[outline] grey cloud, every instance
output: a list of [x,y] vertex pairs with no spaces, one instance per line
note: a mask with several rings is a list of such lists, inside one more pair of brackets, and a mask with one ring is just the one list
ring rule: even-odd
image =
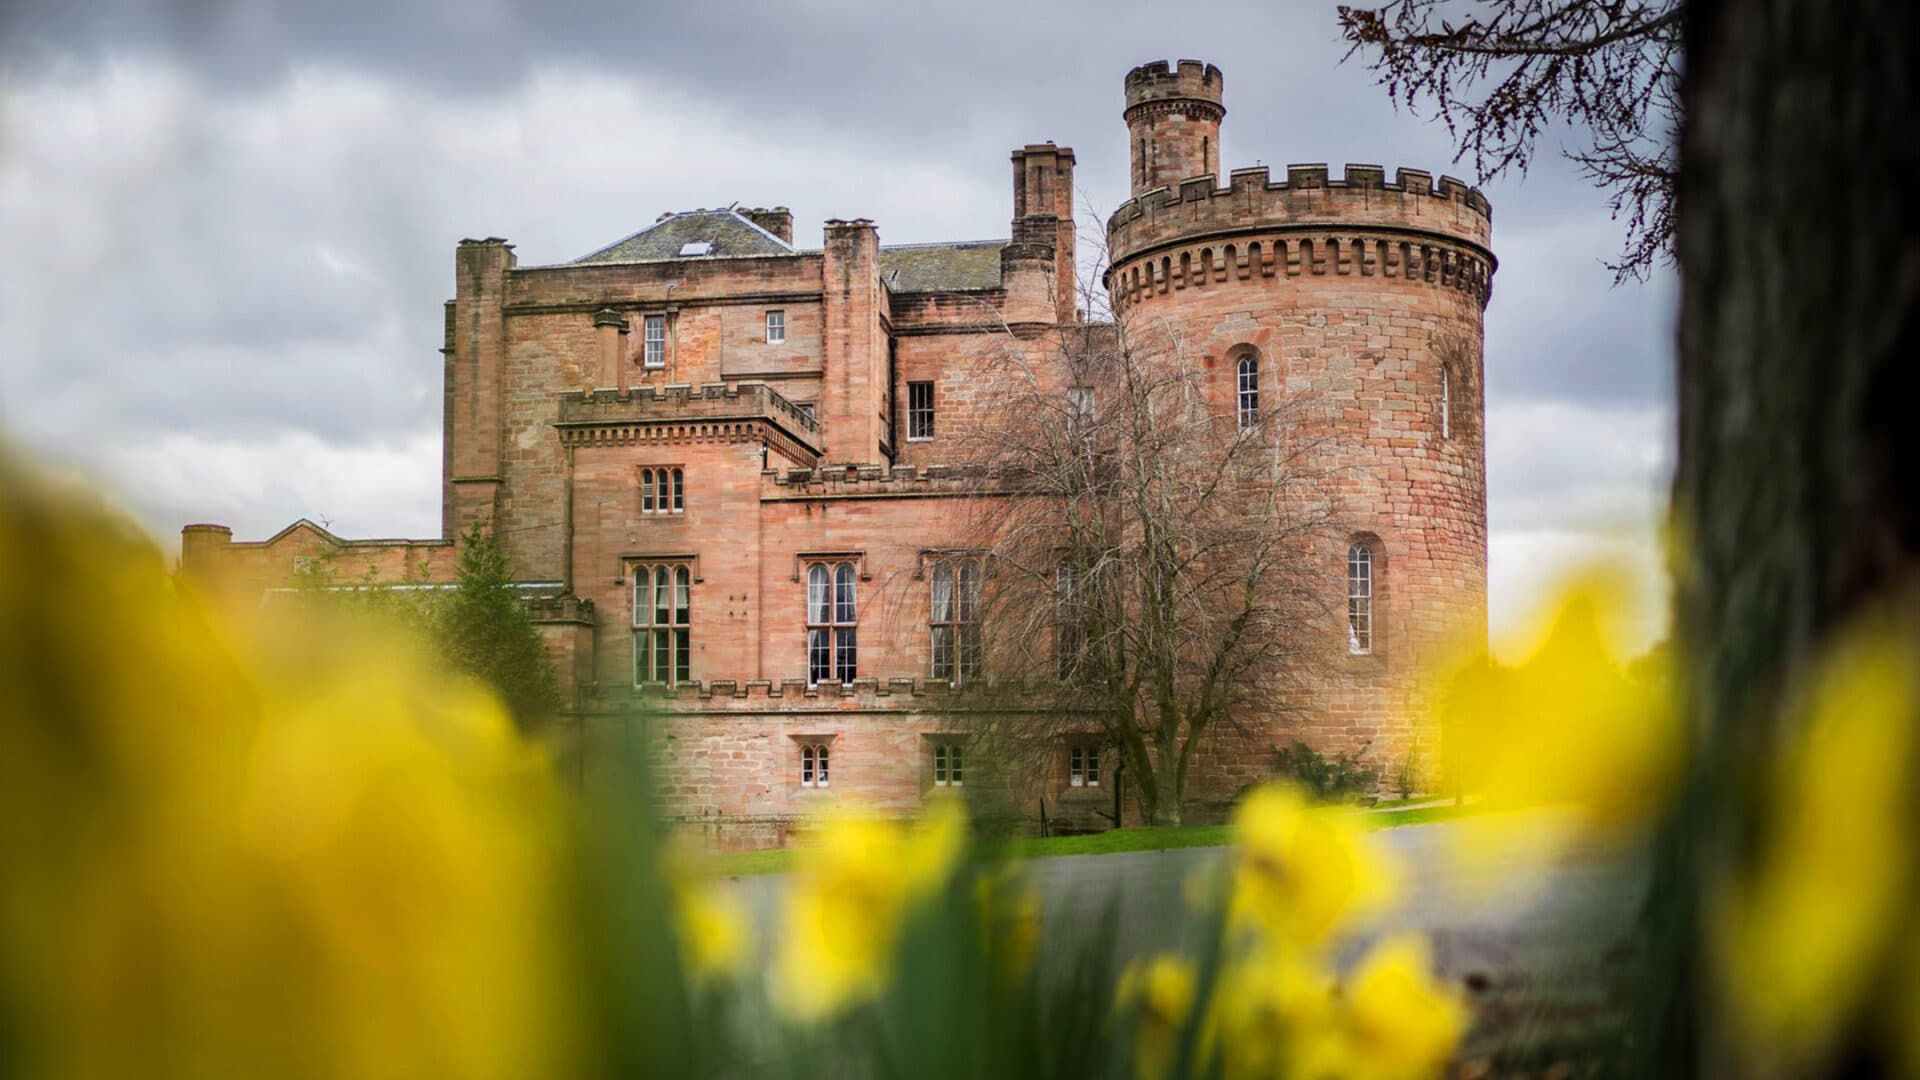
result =
[[[440,303],[451,291],[452,246],[462,235],[507,235],[526,263],[562,261],[622,236],[666,210],[742,201],[791,205],[802,243],[830,216],[871,215],[889,243],[1007,235],[1009,148],[1049,138],[1074,147],[1090,209],[1107,211],[1128,193],[1120,77],[1136,62],[1196,55],[1220,65],[1227,77],[1226,165],[1366,162],[1462,174],[1445,129],[1395,109],[1358,64],[1342,64],[1331,4],[1216,3],[1203,23],[1171,19],[1165,7],[1070,4],[688,4],[459,2],[286,4],[16,0],[1,4],[0,228],[12,251],[0,279],[0,414],[37,449],[86,463],[130,490],[159,532],[211,516],[260,536],[302,513],[328,513],[353,534],[431,531],[436,509]],[[1500,269],[1488,318],[1487,387],[1495,424],[1489,472],[1496,534],[1600,523],[1657,487],[1663,466],[1640,460],[1636,439],[1666,447],[1670,434],[1644,418],[1668,403],[1670,276],[1614,290],[1601,263],[1620,243],[1603,199],[1545,148],[1532,176],[1490,183]],[[1570,404],[1587,408],[1562,424],[1539,419]],[[273,484],[276,470],[327,474]]]

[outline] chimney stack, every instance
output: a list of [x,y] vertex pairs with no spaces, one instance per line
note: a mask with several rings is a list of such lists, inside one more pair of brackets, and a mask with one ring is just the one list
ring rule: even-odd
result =
[[786,207],[741,209],[737,212],[790,246],[793,240],[793,220],[791,211]]

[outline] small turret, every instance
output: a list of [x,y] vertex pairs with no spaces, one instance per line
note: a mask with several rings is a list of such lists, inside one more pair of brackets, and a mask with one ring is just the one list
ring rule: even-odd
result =
[[1178,185],[1181,180],[1199,175],[1218,175],[1220,124],[1226,112],[1222,103],[1223,78],[1217,66],[1183,58],[1171,67],[1164,60],[1142,65],[1129,72],[1125,80],[1126,106],[1124,118],[1129,127],[1132,159],[1132,193],[1136,196],[1155,187]]

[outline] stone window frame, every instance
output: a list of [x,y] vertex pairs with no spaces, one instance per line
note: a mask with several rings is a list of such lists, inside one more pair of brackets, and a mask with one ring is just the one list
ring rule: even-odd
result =
[[[959,686],[984,674],[983,585],[986,574],[985,560],[977,552],[958,551],[949,553],[923,553],[922,572],[928,581],[929,672],[931,678]],[[942,674],[940,641],[942,629],[948,631],[947,664]],[[949,591],[944,612],[941,605],[941,589],[943,576]],[[969,569],[972,573],[972,593],[969,601],[966,581]]]
[[1055,643],[1057,677],[1064,682],[1073,681],[1088,650],[1077,597],[1084,590],[1080,584],[1086,574],[1083,566],[1069,558],[1062,558],[1055,564],[1054,579],[1055,605]]
[[642,367],[652,370],[664,369],[666,365],[667,342],[666,317],[665,313],[651,313],[642,315]]
[[1072,788],[1092,788],[1097,789],[1102,787],[1101,761],[1102,746],[1099,740],[1089,737],[1067,739],[1066,753],[1067,763],[1067,787]]
[[[661,686],[672,688],[694,681],[691,668],[691,585],[697,580],[692,563],[684,558],[666,557],[632,562],[632,584],[629,590],[633,646],[631,671],[634,687]],[[670,594],[666,621],[661,622],[658,595],[663,583]],[[666,657],[656,668],[664,644]],[[648,602],[641,601],[644,588]]]
[[964,774],[965,770],[966,743],[959,735],[924,735],[929,747],[927,759],[929,763],[928,786],[939,788],[957,788],[965,786]]
[[784,344],[787,338],[786,313],[784,309],[768,309],[765,313],[765,343],[771,345]]
[[832,770],[832,746],[836,739],[835,733],[795,733],[790,736],[795,748],[794,768],[791,773],[796,787],[803,790],[818,791],[830,789]]
[[[1344,623],[1347,640],[1343,652],[1352,664],[1379,663],[1385,653],[1386,635],[1382,615],[1385,608],[1387,561],[1384,542],[1376,532],[1364,531],[1350,534],[1344,549],[1343,578],[1346,586],[1348,615]],[[1355,597],[1357,559],[1356,552],[1366,553],[1365,567],[1367,588],[1364,596]],[[1366,622],[1366,638],[1357,645],[1354,618],[1356,600],[1361,600]]]
[[663,464],[639,466],[639,513],[651,517],[680,515],[684,513],[685,469],[683,465]]
[[1246,430],[1258,427],[1260,420],[1260,391],[1259,380],[1260,358],[1258,352],[1248,352],[1241,355],[1235,363],[1235,376],[1236,380],[1235,405],[1238,429]]
[[[907,442],[931,442],[936,436],[937,395],[936,380],[913,380],[906,383],[908,400],[907,417]],[[924,405],[917,401],[920,391],[924,391],[925,400]]]
[[866,577],[851,559],[829,557],[808,562],[804,569],[803,613],[805,617],[805,659],[807,685],[811,688],[826,684],[850,685],[858,675],[859,581]]

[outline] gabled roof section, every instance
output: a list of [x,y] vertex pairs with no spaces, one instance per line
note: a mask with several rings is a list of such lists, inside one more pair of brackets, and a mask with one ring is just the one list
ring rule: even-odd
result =
[[896,293],[919,293],[990,290],[1002,287],[1000,251],[1007,245],[1002,239],[943,243],[881,246],[878,255],[880,278],[890,291]]
[[796,254],[796,249],[730,208],[693,210],[666,215],[653,225],[604,248],[572,261],[576,264],[594,264],[670,261],[685,259],[715,259]]

